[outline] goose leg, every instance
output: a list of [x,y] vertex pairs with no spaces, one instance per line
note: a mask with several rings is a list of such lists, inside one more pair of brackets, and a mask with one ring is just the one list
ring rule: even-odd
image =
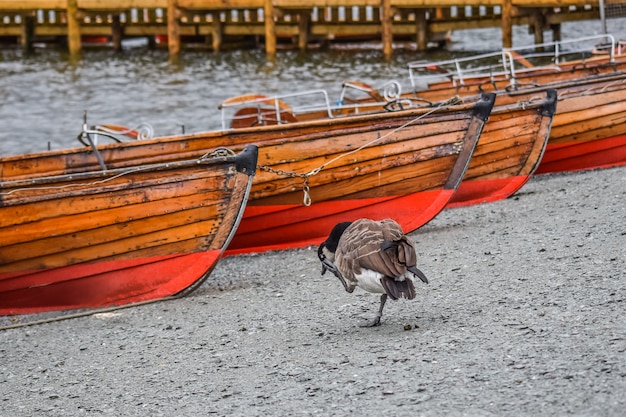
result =
[[371,320],[360,325],[362,327],[372,327],[380,325],[380,320],[382,316],[383,309],[387,299],[387,294],[385,293],[381,295],[380,300],[380,305],[379,310],[376,316]]

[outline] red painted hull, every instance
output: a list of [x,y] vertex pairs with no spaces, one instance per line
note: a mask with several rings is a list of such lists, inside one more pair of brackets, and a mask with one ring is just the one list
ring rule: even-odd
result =
[[289,206],[247,206],[243,218],[235,236],[227,248],[226,255],[231,255],[310,246],[321,243],[335,224],[342,221],[351,221],[364,217],[374,219],[392,218],[398,222],[406,233],[413,231],[430,221],[443,209],[453,196],[454,190],[441,189],[415,193],[410,195],[352,200],[337,200],[315,203],[310,206],[297,205]]
[[0,315],[27,314],[55,310],[93,308],[129,304],[158,299],[174,295],[192,286],[212,270],[220,257],[221,250],[212,250],[197,253],[104,262],[92,264],[80,264],[59,268],[17,273],[0,273]]
[[459,188],[446,207],[451,208],[460,207],[497,201],[507,198],[519,190],[530,179],[530,175],[519,175],[506,178],[502,178],[489,180],[477,180],[463,181]]
[[541,174],[555,172],[584,170],[626,165],[626,134],[614,137],[584,142],[571,142],[555,144],[548,143],[546,151],[542,160],[535,174]]

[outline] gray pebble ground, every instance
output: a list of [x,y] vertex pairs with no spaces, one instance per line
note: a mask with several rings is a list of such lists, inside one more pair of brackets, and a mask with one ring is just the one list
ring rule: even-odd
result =
[[[381,327],[358,328],[362,315],[372,315],[378,307],[378,296],[358,290],[349,295],[331,273],[321,276],[315,248],[227,258],[221,261],[208,281],[198,291],[185,298],[55,322],[0,331],[0,415],[4,417],[33,416],[309,416],[626,416],[626,167],[578,173],[535,177],[514,197],[500,202],[444,211],[436,219],[410,236],[418,243],[419,265],[432,283],[418,286],[418,298],[387,303]],[[3,326],[24,322],[25,316],[0,319]]]

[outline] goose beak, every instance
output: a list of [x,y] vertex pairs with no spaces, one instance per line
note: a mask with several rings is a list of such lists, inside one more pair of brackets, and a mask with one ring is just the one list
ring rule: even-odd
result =
[[334,275],[338,275],[338,271],[335,265],[327,259],[326,258],[322,260],[322,269],[321,273],[322,275],[328,270],[330,270]]

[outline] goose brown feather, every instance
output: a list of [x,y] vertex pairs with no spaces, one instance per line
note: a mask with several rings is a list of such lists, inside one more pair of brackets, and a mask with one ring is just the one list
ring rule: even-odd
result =
[[412,282],[404,282],[409,274],[418,276],[422,281],[427,282],[426,277],[415,267],[417,260],[416,252],[413,244],[403,232],[398,223],[391,219],[376,221],[368,219],[359,219],[346,228],[339,240],[335,254],[335,263],[347,281],[358,285],[358,276],[362,274],[364,269],[379,273],[386,278],[380,280],[386,293],[393,299],[402,298],[414,299],[415,295],[415,289]]

